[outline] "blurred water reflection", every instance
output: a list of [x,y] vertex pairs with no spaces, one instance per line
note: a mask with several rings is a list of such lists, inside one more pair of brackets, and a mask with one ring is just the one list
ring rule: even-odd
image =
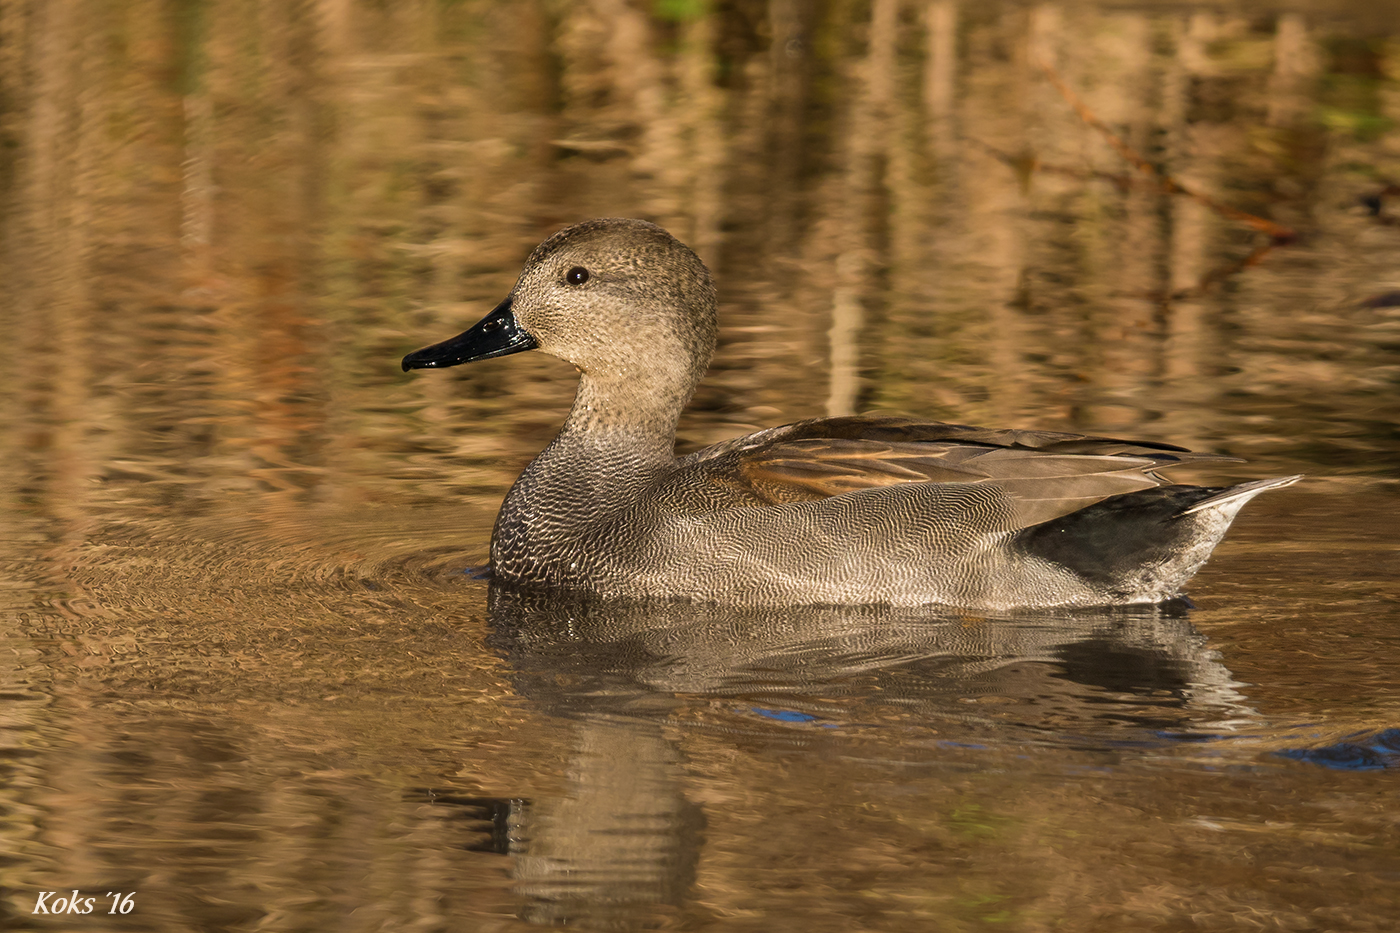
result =
[[[543,709],[559,713],[627,713],[639,703],[645,715],[666,714],[657,697],[689,695],[730,696],[779,721],[821,722],[823,728],[858,727],[894,717],[927,734],[961,739],[963,727],[980,737],[993,721],[1003,739],[1015,734],[1018,741],[1076,742],[1089,733],[1095,743],[1155,742],[1167,728],[1217,730],[1250,713],[1231,676],[1185,617],[1185,607],[990,618],[937,609],[897,610],[880,607],[820,607],[803,610],[727,611],[686,603],[638,604],[595,602],[493,588],[490,608],[494,638],[517,673],[517,689]],[[1112,694],[1125,696],[1125,709],[1114,709]]]
[[[770,930],[1387,928],[1399,908],[1393,748],[1400,713],[1395,479],[1400,431],[1400,32],[1388,5],[1313,2],[1222,6],[873,0],[869,3],[435,0],[417,3],[49,0],[0,4],[0,328],[10,336],[0,369],[0,926],[56,929],[32,912],[37,891],[136,892],[135,913],[84,917],[84,929],[526,929],[537,923]],[[696,607],[592,608],[488,591],[459,572],[482,558],[499,498],[564,417],[574,373],[534,354],[414,380],[397,370],[402,353],[473,321],[505,295],[527,250],[562,224],[597,215],[634,215],[664,223],[712,264],[722,291],[720,355],[681,429],[684,448],[811,415],[873,408],[975,423],[1137,435],[1250,457],[1240,476],[1308,472],[1310,483],[1248,512],[1193,591],[1204,608],[1189,613],[996,619],[858,611],[716,616]]]
[[702,848],[703,810],[685,799],[687,779],[679,741],[663,728],[667,723],[770,743],[833,747],[844,739],[878,736],[873,742],[840,747],[844,756],[924,762],[941,748],[992,749],[1046,745],[1099,749],[1168,748],[1172,737],[1240,728],[1255,719],[1228,672],[1185,620],[1159,609],[1004,619],[972,618],[945,612],[852,608],[736,612],[681,604],[627,604],[565,599],[493,588],[490,606],[494,642],[511,661],[517,690],[541,709],[576,721],[565,797],[512,808],[509,853],[514,854],[517,889],[530,898],[532,920],[590,926],[645,925],[662,905],[683,906]]

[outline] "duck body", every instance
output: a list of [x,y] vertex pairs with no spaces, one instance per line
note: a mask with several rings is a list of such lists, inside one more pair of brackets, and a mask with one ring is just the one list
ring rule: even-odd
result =
[[1187,462],[1227,459],[1167,445],[1051,432],[1000,430],[896,418],[820,418],[757,432],[675,459],[673,449],[680,412],[707,368],[715,344],[715,301],[707,270],[693,253],[660,228],[642,221],[609,219],[575,225],[550,238],[533,252],[509,298],[470,331],[405,357],[404,369],[439,367],[538,348],[576,364],[581,373],[579,393],[559,435],[524,471],[505,498],[491,538],[492,573],[500,581],[629,598],[679,598],[733,605],[830,604],[947,605],[983,609],[1152,603],[1178,597],[1250,497],[1297,481],[1296,476],[1218,488],[1172,485],[1156,471]]

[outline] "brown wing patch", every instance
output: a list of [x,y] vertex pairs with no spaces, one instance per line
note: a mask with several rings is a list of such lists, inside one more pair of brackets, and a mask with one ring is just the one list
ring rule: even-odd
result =
[[685,459],[752,505],[808,501],[870,489],[913,483],[979,483],[996,485],[1012,501],[1024,525],[1034,524],[1067,514],[1108,497],[1166,484],[1155,471],[1192,461],[1232,459],[1212,454],[1198,454],[1172,445],[1054,432],[986,429],[963,425],[895,418],[850,418],[818,419],[770,429],[707,448]]
[[761,498],[776,502],[823,498],[863,489],[907,483],[949,482],[976,482],[989,478],[987,473],[973,463],[976,454],[986,454],[993,449],[946,443],[897,443],[841,438],[823,438],[774,443],[744,453],[740,460],[740,475]]
[[1131,442],[1043,432],[985,431],[960,425],[876,425],[883,438],[819,437],[771,438],[738,452],[737,480],[757,501],[771,503],[808,501],[862,490],[911,483],[950,483],[995,484],[1012,500],[1024,525],[1040,523],[1079,509],[1105,498],[1163,484],[1153,470],[1197,457],[1186,451],[1161,451]]

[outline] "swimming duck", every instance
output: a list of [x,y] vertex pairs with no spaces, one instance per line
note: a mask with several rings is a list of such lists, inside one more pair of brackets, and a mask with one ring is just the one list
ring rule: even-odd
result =
[[945,605],[981,609],[1154,603],[1173,599],[1209,556],[1243,505],[1255,495],[1297,482],[1296,475],[1217,488],[1170,484],[1157,471],[1188,462],[1227,459],[1166,444],[1040,431],[990,429],[889,417],[837,417],[803,421],[732,439],[677,459],[673,447],[680,414],[709,365],[716,343],[716,297],[708,269],[692,251],[658,225],[631,219],[598,219],[570,226],[534,249],[509,296],[469,331],[404,357],[403,370],[452,366],[537,349],[572,363],[581,373],[575,402],[557,437],[524,470],[501,506],[491,539],[492,574],[499,582],[633,598],[678,598],[732,605],[831,604]]

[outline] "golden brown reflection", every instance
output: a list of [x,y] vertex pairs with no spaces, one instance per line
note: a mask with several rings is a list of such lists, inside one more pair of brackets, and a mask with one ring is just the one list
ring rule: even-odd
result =
[[[664,6],[652,14],[626,4],[280,5],[255,18],[234,3],[121,6],[57,0],[13,31],[8,61],[7,323],[15,337],[9,460],[56,492],[53,507],[79,517],[113,485],[164,478],[163,494],[197,509],[246,492],[348,506],[462,493],[486,506],[566,404],[568,374],[544,360],[411,381],[393,371],[397,355],[476,316],[505,293],[527,248],[561,223],[600,213],[647,216],[698,246],[724,287],[724,347],[685,432],[690,443],[813,414],[882,408],[960,420],[1153,435],[1346,473],[1394,469],[1395,228],[1378,221],[1394,155],[1394,38],[1292,12],[1273,21],[1225,14],[952,4]],[[1237,264],[1268,239],[1202,201],[1161,190],[1055,89],[1057,80],[1125,143],[1213,202],[1299,230],[1302,238],[1244,269]]]
[[[5,674],[6,844],[22,858],[2,869],[17,921],[30,912],[30,891],[67,887],[136,890],[142,930],[269,925],[376,930],[407,918],[467,927],[545,922],[612,928],[683,922],[727,930],[738,912],[755,928],[800,929],[824,915],[901,929],[942,922],[1036,929],[1045,915],[1133,927],[1203,915],[1225,925],[1242,910],[1293,919],[1318,915],[1341,890],[1352,917],[1387,916],[1397,849],[1388,842],[1394,775],[1290,763],[1267,754],[1398,721],[1393,682],[1336,683],[1292,717],[1259,710],[1259,696],[1306,686],[1296,654],[1309,646],[1288,623],[1316,594],[1201,613],[1225,637],[1226,655],[1186,616],[1148,610],[1001,619],[873,609],[733,613],[683,605],[630,606],[485,591],[434,561],[320,564],[322,551],[195,539],[138,542],[113,536],[67,577],[66,592],[33,587]],[[1333,607],[1307,619],[1362,637],[1365,625]],[[1265,687],[1243,684],[1237,663],[1259,676],[1260,662],[1290,664]],[[1271,650],[1259,647],[1273,627],[1287,630]],[[1362,659],[1346,657],[1345,670],[1365,679]],[[90,929],[131,928],[97,917]]]
[[[529,920],[725,929],[974,929],[1383,928],[1396,913],[1393,771],[1346,771],[1269,756],[1279,749],[1332,748],[1400,725],[1395,528],[1400,310],[1400,33],[1386,8],[1339,2],[1223,7],[879,0],[870,3],[431,0],[421,3],[48,0],[0,3],[0,324],[8,335],[0,413],[0,851],[0,927],[56,928],[31,914],[35,890],[135,890],[138,914],[90,919],[85,929],[526,929]],[[538,355],[415,377],[398,372],[402,352],[457,331],[504,297],[527,250],[562,224],[608,214],[662,222],[712,264],[722,291],[722,348],[683,426],[684,447],[815,414],[882,409],[956,421],[1146,436],[1251,457],[1240,476],[1308,472],[1313,480],[1249,514],[1195,587],[1204,609],[1142,628],[1078,620],[996,655],[994,619],[864,627],[873,644],[845,642],[809,617],[759,628],[768,655],[705,640],[736,620],[643,618],[583,650],[556,605],[516,611],[510,622],[460,570],[482,558],[499,498],[564,417],[575,374]],[[1123,155],[1125,147],[1200,197],[1177,194]],[[1299,234],[1279,242],[1236,211]],[[976,634],[954,651],[930,632]],[[592,872],[593,887],[559,881],[571,869]],[[550,637],[521,647],[531,624]]]

